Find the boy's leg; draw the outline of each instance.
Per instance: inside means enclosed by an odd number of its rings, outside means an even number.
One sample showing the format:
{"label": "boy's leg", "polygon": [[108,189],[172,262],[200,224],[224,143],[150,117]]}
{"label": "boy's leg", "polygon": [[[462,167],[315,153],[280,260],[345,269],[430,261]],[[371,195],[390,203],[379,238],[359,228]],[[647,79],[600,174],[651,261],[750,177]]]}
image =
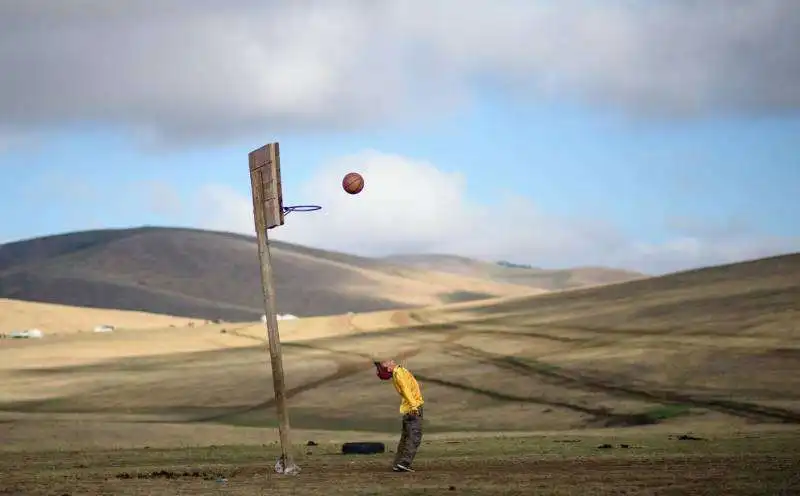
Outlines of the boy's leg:
{"label": "boy's leg", "polygon": [[399,442],[397,446],[396,453],[393,464],[395,467],[405,456],[406,446],[408,443],[408,431],[406,427],[405,416],[403,418],[401,430],[401,436]]}
{"label": "boy's leg", "polygon": [[404,415],[403,420],[404,447],[401,455],[399,449],[395,464],[399,464],[409,470],[416,455],[422,439],[422,424],[423,418],[421,408],[419,414],[415,415],[412,414]]}

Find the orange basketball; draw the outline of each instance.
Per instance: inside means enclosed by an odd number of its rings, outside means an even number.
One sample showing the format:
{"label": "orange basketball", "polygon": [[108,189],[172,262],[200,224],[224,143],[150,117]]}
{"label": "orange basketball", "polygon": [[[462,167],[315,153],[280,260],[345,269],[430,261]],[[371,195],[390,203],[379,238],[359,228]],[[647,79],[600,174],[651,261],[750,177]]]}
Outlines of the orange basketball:
{"label": "orange basketball", "polygon": [[363,190],[364,186],[364,181],[363,177],[359,173],[351,172],[346,174],[342,182],[342,186],[345,191],[350,194],[358,194]]}

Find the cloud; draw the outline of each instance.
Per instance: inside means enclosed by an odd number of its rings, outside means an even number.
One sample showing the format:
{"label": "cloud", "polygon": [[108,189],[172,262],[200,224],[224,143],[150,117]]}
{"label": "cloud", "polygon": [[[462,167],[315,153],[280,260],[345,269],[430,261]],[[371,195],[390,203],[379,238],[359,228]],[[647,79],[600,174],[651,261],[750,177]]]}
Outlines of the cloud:
{"label": "cloud", "polygon": [[144,2],[140,0],[28,0],[24,2],[0,2],[0,127],[16,132],[87,122],[124,126],[153,140],[178,141],[237,136],[252,130],[338,130],[444,111],[468,101],[477,81],[498,85],[523,99],[569,98],[639,116],[680,117],[718,113],[758,114],[796,112],[800,107],[800,3],[783,0],[681,0],[653,2],[649,0],[560,0],[556,2],[528,0],[383,0],[260,0]]}
{"label": "cloud", "polygon": [[[735,224],[721,228],[715,223],[672,221],[675,236],[662,243],[643,243],[603,219],[563,217],[541,210],[528,199],[508,196],[489,202],[474,202],[466,192],[467,182],[461,174],[444,171],[425,161],[374,151],[365,151],[335,160],[320,167],[298,193],[305,203],[317,203],[325,207],[319,212],[288,214],[285,225],[269,232],[273,238],[311,246],[365,255],[377,256],[401,253],[445,253],[469,256],[491,261],[506,260],[548,267],[564,267],[580,265],[600,265],[628,268],[653,273],[661,273],[688,268],[729,262],[800,250],[800,239],[771,238],[757,232],[734,229]],[[194,221],[201,227],[246,233],[253,233],[252,206],[249,196],[226,186],[208,185],[199,192],[195,201],[205,207]],[[362,193],[352,196],[340,190],[341,178],[350,170],[364,174],[366,186]]]}
{"label": "cloud", "polygon": [[640,267],[649,268],[652,273],[665,273],[680,270],[754,259],[800,251],[800,239],[787,237],[767,236],[763,235],[745,238],[711,239],[700,237],[689,237],[675,238],[661,244],[653,245],[635,245],[628,262],[630,267]]}

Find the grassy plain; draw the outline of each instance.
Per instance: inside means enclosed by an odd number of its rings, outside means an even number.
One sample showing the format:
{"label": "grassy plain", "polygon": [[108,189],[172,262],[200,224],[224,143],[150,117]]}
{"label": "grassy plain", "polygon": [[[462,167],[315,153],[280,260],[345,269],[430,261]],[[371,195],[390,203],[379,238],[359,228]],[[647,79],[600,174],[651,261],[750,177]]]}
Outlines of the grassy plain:
{"label": "grassy plain", "polygon": [[[428,308],[282,322],[284,359],[295,442],[316,441],[320,446],[296,449],[304,470],[298,478],[283,481],[272,474],[277,439],[268,362],[261,326],[247,323],[121,331],[105,335],[82,333],[43,339],[0,342],[0,487],[21,494],[423,494],[454,491],[463,494],[792,494],[800,461],[800,258],[793,255],[596,288]],[[414,474],[401,476],[386,471],[392,453],[370,457],[351,457],[335,454],[341,440],[381,440],[394,447],[398,424],[396,392],[375,378],[372,357],[396,356],[418,375],[426,396],[426,439]],[[704,440],[677,440],[687,432]]]}
{"label": "grassy plain", "polygon": [[298,477],[278,477],[270,468],[279,452],[277,446],[230,445],[215,447],[68,452],[39,452],[20,457],[2,455],[1,484],[8,494],[107,494],[112,495],[195,494],[265,495],[270,494],[338,495],[443,494],[522,495],[692,495],[764,495],[793,494],[797,487],[798,442],[789,432],[765,432],[721,439],[681,440],[654,433],[610,431],[601,436],[571,433],[521,437],[477,438],[425,441],[416,463],[417,473],[398,474],[387,471],[385,456],[348,457],[340,454],[337,445],[327,443],[311,448],[298,448],[297,460],[302,469]]}

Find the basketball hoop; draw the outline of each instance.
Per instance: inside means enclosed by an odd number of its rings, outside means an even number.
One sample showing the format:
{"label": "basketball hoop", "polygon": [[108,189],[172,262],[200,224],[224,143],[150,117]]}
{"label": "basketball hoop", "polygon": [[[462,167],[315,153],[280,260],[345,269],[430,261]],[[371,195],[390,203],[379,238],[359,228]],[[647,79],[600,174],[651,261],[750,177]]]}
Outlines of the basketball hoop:
{"label": "basketball hoop", "polygon": [[283,206],[283,214],[285,215],[291,212],[308,212],[320,210],[323,207],[316,205],[297,205],[295,206]]}

